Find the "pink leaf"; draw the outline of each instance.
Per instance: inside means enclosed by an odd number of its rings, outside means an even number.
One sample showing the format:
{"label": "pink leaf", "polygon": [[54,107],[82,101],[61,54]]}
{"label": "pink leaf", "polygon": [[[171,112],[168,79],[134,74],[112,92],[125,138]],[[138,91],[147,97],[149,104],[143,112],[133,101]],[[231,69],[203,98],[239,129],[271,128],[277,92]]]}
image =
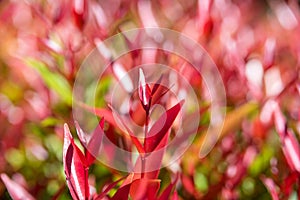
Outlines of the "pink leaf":
{"label": "pink leaf", "polygon": [[138,93],[139,91],[139,97],[142,103],[144,108],[149,109],[149,105],[151,96],[151,90],[148,84],[146,84],[145,77],[142,69],[139,69],[139,88]]}
{"label": "pink leaf", "polygon": [[179,200],[178,194],[177,191],[174,191],[174,193],[171,199],[172,200]]}
{"label": "pink leaf", "polygon": [[86,140],[85,134],[77,122],[75,122],[76,130],[77,130],[77,134],[82,145],[85,149],[85,154],[86,152],[85,159],[87,160],[85,160],[87,167],[91,165],[94,161],[96,156],[98,155],[101,145],[102,138],[104,134],[103,128],[104,126],[104,118],[102,118],[99,123],[95,130],[94,130],[88,143]]}
{"label": "pink leaf", "polygon": [[64,127],[64,141],[63,156],[64,168],[68,186],[73,199],[85,199],[89,197],[88,172],[88,168],[85,167],[85,160],[84,156],[80,150],[76,145],[74,142],[67,124],[65,124]]}
{"label": "pink leaf", "polygon": [[1,174],[1,178],[5,185],[12,199],[17,200],[23,199],[30,200],[34,200],[34,198],[20,185],[12,180],[5,174]]}
{"label": "pink leaf", "polygon": [[143,154],[144,153],[145,153],[144,149],[142,145],[138,139],[139,138],[135,137],[131,130],[130,130],[126,124],[118,113],[114,108],[110,106],[110,107],[117,117],[122,124],[125,128],[129,135],[131,140],[136,147],[139,153]]}
{"label": "pink leaf", "polygon": [[85,134],[81,128],[80,127],[77,121],[74,122],[76,129],[77,135],[82,146],[85,147],[87,146],[87,142],[86,139]]}
{"label": "pink leaf", "polygon": [[91,138],[90,139],[88,143],[87,148],[86,156],[87,164],[88,166],[92,164],[94,162],[95,158],[98,154],[101,146],[101,142],[104,134],[103,127],[104,129],[104,118],[102,118],[99,123],[99,124],[94,131]]}
{"label": "pink leaf", "polygon": [[172,125],[178,114],[184,101],[183,99],[182,101],[177,104],[168,110],[164,113],[162,115],[155,123],[150,130],[148,134],[149,134],[149,137],[146,138],[144,146],[145,150],[146,153],[151,152],[157,147],[168,131]]}
{"label": "pink leaf", "polygon": [[294,134],[289,130],[287,130],[287,132],[283,139],[283,151],[288,163],[292,170],[296,170],[296,171],[300,172],[300,146]]}
{"label": "pink leaf", "polygon": [[276,186],[273,180],[269,178],[263,177],[261,178],[266,187],[271,195],[273,200],[279,200],[279,198],[276,188]]}

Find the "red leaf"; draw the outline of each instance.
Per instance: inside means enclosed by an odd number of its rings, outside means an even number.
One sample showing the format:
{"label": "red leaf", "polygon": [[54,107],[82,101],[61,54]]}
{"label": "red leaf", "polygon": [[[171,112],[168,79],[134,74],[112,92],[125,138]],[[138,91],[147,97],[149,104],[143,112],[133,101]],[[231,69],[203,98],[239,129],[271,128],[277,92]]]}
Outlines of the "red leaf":
{"label": "red leaf", "polygon": [[151,96],[151,90],[148,84],[146,84],[145,77],[142,69],[140,67],[139,72],[139,88],[138,93],[139,91],[139,97],[144,107],[145,108],[149,109],[149,105]]}
{"label": "red leaf", "polygon": [[104,134],[103,127],[104,129],[104,118],[102,118],[99,123],[99,124],[94,131],[88,143],[87,147],[86,158],[87,164],[88,166],[92,164],[94,162],[95,158],[98,154],[101,146],[101,142]]}
{"label": "red leaf", "polygon": [[125,128],[127,131],[129,135],[131,140],[136,147],[139,153],[143,154],[145,153],[144,149],[142,145],[138,139],[139,138],[135,137],[131,130],[130,130],[126,124],[118,113],[113,107],[109,106],[115,114],[119,120]]}
{"label": "red leaf", "polygon": [[88,16],[88,9],[87,0],[73,0],[73,15],[75,22],[75,23],[79,29],[82,29]]}
{"label": "red leaf", "polygon": [[171,200],[179,200],[179,198],[177,192],[178,191],[174,191],[174,193],[172,197],[171,196]]}
{"label": "red leaf", "polygon": [[297,183],[298,175],[298,174],[299,173],[295,172],[291,174],[286,178],[285,178],[282,185],[281,186],[282,191],[283,191],[285,196],[290,196],[291,193],[293,188],[293,184]]}
{"label": "red leaf", "polygon": [[118,189],[114,196],[110,199],[112,200],[128,200],[129,193],[131,184],[127,184],[129,185],[126,185]]}
{"label": "red leaf", "polygon": [[6,174],[1,174],[1,178],[5,185],[12,199],[17,200],[23,199],[30,200],[34,200],[34,198],[20,185],[14,181],[9,178]]}
{"label": "red leaf", "polygon": [[158,89],[160,85],[161,87],[161,83],[163,76],[162,74],[156,83],[155,83],[152,89],[151,93],[152,97],[156,92]]}
{"label": "red leaf", "polygon": [[269,178],[263,177],[261,178],[266,187],[271,195],[273,200],[279,200],[279,198],[276,188],[276,186],[273,180]]}
{"label": "red leaf", "polygon": [[133,200],[145,200],[143,199],[151,200],[155,199],[155,197],[159,189],[160,185],[160,180],[156,179],[150,179],[142,178],[144,179],[139,179],[132,182],[130,189],[130,195]]}
{"label": "red leaf", "polygon": [[63,162],[65,173],[68,178],[71,172],[71,165],[73,154],[73,146],[71,144],[71,140],[73,139],[71,135],[70,131],[67,125],[66,123],[64,126],[64,137],[63,154]]}
{"label": "red leaf", "polygon": [[120,179],[108,185],[103,192],[93,199],[96,200],[100,200],[104,198],[110,190],[116,186],[120,181],[126,178],[126,176],[121,178]]}
{"label": "red leaf", "polygon": [[[161,195],[160,195],[158,200],[168,200],[170,197],[172,191],[176,185],[178,179],[178,175],[176,175],[176,178],[173,183],[169,184],[165,190],[163,191]],[[173,199],[176,199],[177,194],[175,190],[174,196],[173,194]]]}
{"label": "red leaf", "polygon": [[193,195],[194,195],[195,191],[195,187],[194,182],[191,177],[184,174],[181,175],[181,180],[184,187],[187,192]]}
{"label": "red leaf", "polygon": [[159,144],[166,134],[172,125],[178,114],[184,101],[183,99],[182,101],[177,104],[168,110],[164,113],[162,115],[154,124],[151,128],[148,134],[149,134],[149,137],[146,138],[144,146],[146,152],[148,153],[153,151]]}
{"label": "red leaf", "polygon": [[85,199],[89,197],[88,173],[88,169],[86,166],[85,160],[84,156],[80,150],[76,145],[74,142],[67,124],[65,124],[64,127],[64,139],[63,158],[64,168],[67,180],[67,183],[71,194],[74,200],[75,199]]}
{"label": "red leaf", "polygon": [[85,149],[86,150],[85,153],[86,153],[85,157],[86,161],[85,160],[86,164],[87,167],[91,165],[94,161],[96,156],[98,155],[101,145],[101,143],[104,133],[103,129],[104,125],[104,118],[102,118],[99,123],[95,130],[93,132],[90,138],[88,144],[86,141],[85,134],[82,130],[77,122],[75,122],[76,130],[77,130],[77,134],[82,145]]}
{"label": "red leaf", "polygon": [[87,142],[86,139],[85,134],[79,125],[77,121],[74,122],[76,129],[77,135],[82,146],[85,147],[87,146]]}

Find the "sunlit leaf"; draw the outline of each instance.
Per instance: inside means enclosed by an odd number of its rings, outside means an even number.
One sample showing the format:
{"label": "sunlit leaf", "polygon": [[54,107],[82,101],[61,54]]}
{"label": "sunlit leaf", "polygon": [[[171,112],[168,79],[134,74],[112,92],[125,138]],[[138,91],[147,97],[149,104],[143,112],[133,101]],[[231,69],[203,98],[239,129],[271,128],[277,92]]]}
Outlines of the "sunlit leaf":
{"label": "sunlit leaf", "polygon": [[145,143],[144,146],[146,152],[151,152],[157,147],[164,137],[172,125],[178,114],[184,102],[185,101],[181,101],[171,108],[164,113],[162,115],[154,124],[151,128],[148,134],[149,134],[149,137],[146,137]]}

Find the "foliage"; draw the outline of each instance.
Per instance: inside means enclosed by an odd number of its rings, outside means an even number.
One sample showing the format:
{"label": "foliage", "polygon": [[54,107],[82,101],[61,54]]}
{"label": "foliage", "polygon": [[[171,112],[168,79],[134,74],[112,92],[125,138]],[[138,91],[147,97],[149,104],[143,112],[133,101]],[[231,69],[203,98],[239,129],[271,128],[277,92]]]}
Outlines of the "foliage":
{"label": "foliage", "polygon": [[[300,94],[299,67],[300,60],[299,27],[300,12],[298,1],[279,1],[189,0],[140,1],[132,0],[99,1],[95,0],[13,1],[0,1],[0,122],[0,170],[1,176],[0,199],[118,199],[275,199],[300,199]],[[77,74],[83,61],[94,48],[100,48],[106,59],[110,59],[101,45],[104,40],[122,31],[145,27],[164,27],[184,34],[203,46],[216,64],[221,75],[226,92],[226,116],[218,142],[206,157],[200,159],[199,151],[210,123],[211,108],[209,92],[201,76],[197,75],[189,63],[179,56],[158,50],[154,53],[141,50],[136,50],[113,61],[103,76],[102,84],[97,89],[95,107],[79,102],[72,102],[72,92]],[[115,69],[126,71],[146,63],[162,63],[185,75],[197,95],[201,117],[196,137],[183,156],[171,165],[162,168],[166,154],[163,150],[155,158],[150,154],[165,148],[175,137],[186,101],[174,98],[172,90],[164,86],[164,80],[171,82],[170,74],[164,74],[153,83],[146,82],[150,75],[140,68],[138,75],[138,89],[132,93],[130,117],[137,124],[144,128],[142,133],[135,132],[113,106],[106,103],[116,79],[121,79]],[[105,165],[97,159],[97,152],[108,147],[99,142],[106,136],[114,144],[138,155],[135,161],[127,162],[134,167],[131,172],[122,172]],[[100,119],[98,125],[89,137],[72,117],[72,105],[80,106]],[[123,40],[125,45],[134,45],[134,41]],[[114,156],[109,157],[112,163],[118,161]],[[158,170],[146,170],[154,166]]]}

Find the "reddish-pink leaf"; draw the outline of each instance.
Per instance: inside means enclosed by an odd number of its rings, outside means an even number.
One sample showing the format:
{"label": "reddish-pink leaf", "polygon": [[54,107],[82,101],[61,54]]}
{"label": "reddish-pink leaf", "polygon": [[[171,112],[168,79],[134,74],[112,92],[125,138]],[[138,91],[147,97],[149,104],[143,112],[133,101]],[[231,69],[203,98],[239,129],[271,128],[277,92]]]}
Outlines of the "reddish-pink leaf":
{"label": "reddish-pink leaf", "polygon": [[171,200],[179,200],[178,194],[176,190],[175,189],[173,196],[172,195]]}
{"label": "reddish-pink leaf", "polygon": [[153,105],[157,103],[163,96],[169,92],[174,85],[170,86],[172,87],[166,88],[162,85],[158,85],[160,86],[156,89],[157,91],[155,94],[154,92],[151,100],[151,105]]}
{"label": "reddish-pink leaf", "polygon": [[73,0],[73,18],[74,16],[75,23],[79,29],[82,29],[84,26],[86,20],[88,16],[88,9],[87,0]]}
{"label": "reddish-pink leaf", "polygon": [[[147,177],[149,179],[157,179],[159,174],[163,158],[165,151],[166,150],[162,148],[165,147],[167,145],[169,136],[170,135],[170,131],[169,129],[157,146],[153,151],[155,153],[151,153],[147,154],[146,159],[145,157],[146,162],[145,171],[146,169],[145,177]],[[140,163],[141,165],[141,158],[139,158],[137,163],[136,164],[135,168],[136,170],[140,170],[141,168]],[[156,169],[158,170],[153,170]]]}
{"label": "reddish-pink leaf", "polygon": [[100,149],[102,140],[104,133],[103,129],[104,125],[104,118],[102,118],[99,124],[94,131],[88,143],[87,147],[86,158],[87,164],[88,166],[92,164],[94,162],[95,158],[98,154]]}
{"label": "reddish-pink leaf", "polygon": [[126,178],[126,176],[123,177],[118,180],[114,182],[109,184],[101,194],[99,194],[96,198],[95,196],[94,200],[100,200],[104,198],[110,190],[116,186],[120,181]]}
{"label": "reddish-pink leaf", "polygon": [[299,172],[300,174],[300,146],[294,134],[289,130],[288,129],[282,141],[283,143],[283,151],[288,163],[292,170],[295,170]]}
{"label": "reddish-pink leaf", "polygon": [[14,181],[9,178],[6,174],[1,174],[1,178],[5,185],[12,199],[17,200],[23,199],[30,200],[34,200],[34,198],[20,185]]}
{"label": "reddish-pink leaf", "polygon": [[126,124],[118,113],[113,107],[109,106],[115,114],[119,120],[125,128],[129,135],[131,140],[137,149],[139,153],[144,154],[145,152],[145,151],[142,145],[138,139],[139,138],[135,137],[131,130],[130,130]]}
{"label": "reddish-pink leaf", "polygon": [[291,193],[293,189],[293,186],[296,182],[297,184],[298,174],[297,172],[292,172],[294,173],[291,173],[288,177],[284,179],[282,186],[281,184],[281,189],[284,193],[285,196],[290,196]]}
{"label": "reddish-pink leaf", "polygon": [[77,122],[75,122],[76,130],[77,130],[77,134],[82,145],[85,149],[85,153],[86,165],[87,167],[91,165],[94,162],[95,158],[99,152],[101,145],[102,138],[104,134],[103,128],[104,126],[104,118],[102,118],[99,123],[95,130],[93,132],[88,142],[86,142],[86,139],[85,134]]}
{"label": "reddish-pink leaf", "polygon": [[119,188],[115,194],[111,199],[112,200],[128,200],[129,193],[131,184],[127,184],[127,185],[122,186],[124,187]]}
{"label": "reddish-pink leaf", "polygon": [[159,189],[160,185],[160,180],[156,179],[150,179],[142,178],[144,179],[139,179],[132,182],[130,189],[130,197],[135,200],[143,200],[145,199],[150,200],[154,200]]}
{"label": "reddish-pink leaf", "polygon": [[195,187],[194,182],[191,177],[184,174],[181,175],[181,180],[184,187],[187,192],[193,195],[195,192]]}
{"label": "reddish-pink leaf", "polygon": [[149,110],[149,106],[151,95],[151,90],[148,84],[146,84],[145,77],[142,69],[140,67],[139,72],[139,88],[138,93],[139,91],[139,97],[144,107],[144,108],[148,108]]}
{"label": "reddish-pink leaf", "polygon": [[263,177],[261,178],[266,187],[271,195],[273,200],[279,200],[279,198],[276,188],[276,186],[273,180],[269,178]]}
{"label": "reddish-pink leaf", "polygon": [[64,145],[63,156],[64,168],[67,180],[67,183],[71,194],[74,200],[75,199],[85,199],[89,197],[88,173],[88,167],[87,169],[85,165],[85,160],[84,156],[80,150],[75,144],[68,127],[66,123],[64,126]]}
{"label": "reddish-pink leaf", "polygon": [[64,137],[63,156],[63,161],[64,169],[67,181],[67,184],[70,191],[71,195],[74,199],[78,199],[75,189],[69,180],[69,178],[71,174],[71,168],[72,164],[73,154],[74,149],[72,144],[71,143],[72,137],[68,127],[66,123],[64,126]]}
{"label": "reddish-pink leaf", "polygon": [[280,137],[283,138],[286,131],[286,120],[283,115],[278,104],[278,102],[274,102],[273,108],[272,112],[273,110],[274,121],[275,127]]}
{"label": "reddish-pink leaf", "polygon": [[153,96],[161,85],[162,77],[163,79],[163,73],[158,80],[154,85],[152,89],[151,94]]}
{"label": "reddish-pink leaf", "polygon": [[85,147],[87,146],[87,143],[85,134],[79,125],[77,121],[74,122],[76,129],[77,135],[82,146]]}
{"label": "reddish-pink leaf", "polygon": [[150,152],[151,152],[156,148],[167,133],[170,128],[171,127],[179,112],[183,103],[184,103],[184,100],[183,100],[168,110],[164,113],[162,115],[154,124],[151,128],[148,134],[149,134],[149,137],[146,137],[145,144],[144,143],[145,152],[149,153]]}
{"label": "reddish-pink leaf", "polygon": [[266,68],[268,68],[272,66],[274,62],[274,58],[276,47],[276,40],[273,38],[268,38],[265,43],[264,48],[264,52],[263,63]]}
{"label": "reddish-pink leaf", "polygon": [[67,124],[65,124],[64,127],[64,137],[63,154],[63,163],[65,172],[67,177],[69,177],[71,172],[71,165],[73,154],[73,150],[74,150],[72,145],[71,144],[71,140],[73,140],[72,136],[71,135],[70,131]]}
{"label": "reddish-pink leaf", "polygon": [[[170,183],[167,187],[162,193],[159,197],[158,200],[166,200],[170,199],[171,193],[174,188],[176,185],[178,179],[178,175],[176,175],[176,177],[174,181],[172,182],[174,183]],[[176,199],[176,196],[178,199],[177,194],[178,193],[174,193],[173,198],[174,199]]]}

